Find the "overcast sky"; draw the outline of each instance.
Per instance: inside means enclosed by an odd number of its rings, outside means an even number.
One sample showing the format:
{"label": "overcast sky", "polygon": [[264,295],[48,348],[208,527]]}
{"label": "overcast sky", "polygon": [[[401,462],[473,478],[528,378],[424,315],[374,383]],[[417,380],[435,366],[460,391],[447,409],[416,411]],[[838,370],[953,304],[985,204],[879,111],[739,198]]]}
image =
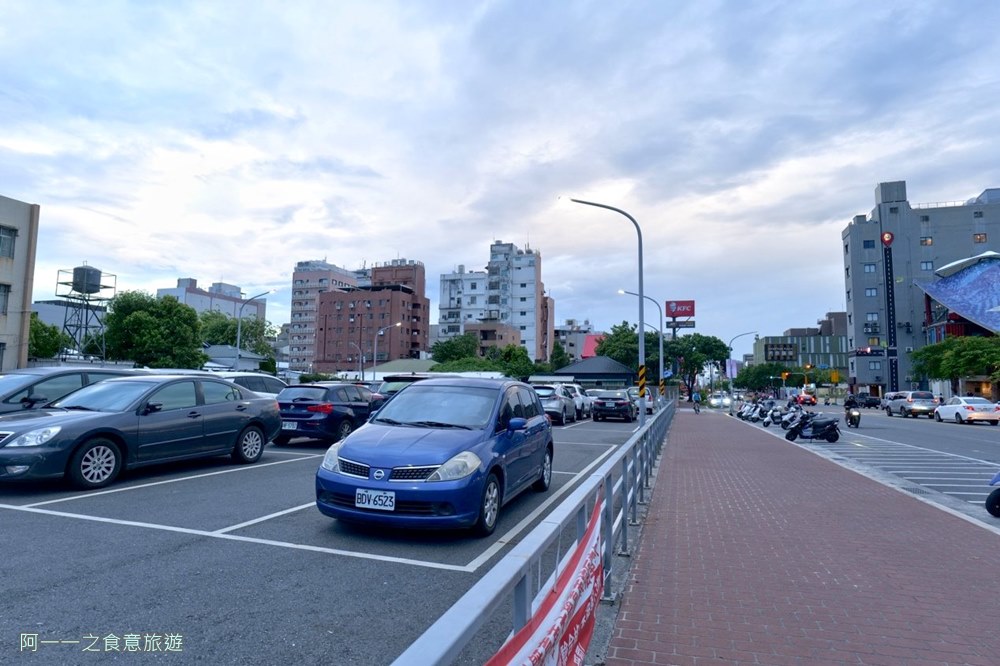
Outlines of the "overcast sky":
{"label": "overcast sky", "polygon": [[[775,336],[845,308],[840,233],[854,215],[870,212],[879,181],[906,180],[910,202],[965,200],[1000,184],[1000,4],[992,0],[953,2],[578,1],[252,2],[66,2],[3,0],[0,4],[0,195],[42,205],[34,300],[53,297],[59,270],[88,264],[116,276],[117,290],[174,287],[178,277],[240,285],[247,296],[272,288],[267,318],[276,324],[288,322],[291,274],[297,260],[321,259],[351,269],[399,258],[423,261],[436,322],[440,273],[485,269],[490,244],[496,239],[541,251],[544,286],[556,302],[556,321],[588,318],[599,331],[637,317],[637,301],[617,289],[638,290],[637,236],[629,220],[615,213],[570,203],[559,196],[593,200],[629,211],[643,228],[645,293],[658,301],[695,299],[697,332],[727,340],[748,330]],[[750,351],[752,335],[734,342],[735,356]],[[659,317],[648,302],[646,320],[657,327]]]}

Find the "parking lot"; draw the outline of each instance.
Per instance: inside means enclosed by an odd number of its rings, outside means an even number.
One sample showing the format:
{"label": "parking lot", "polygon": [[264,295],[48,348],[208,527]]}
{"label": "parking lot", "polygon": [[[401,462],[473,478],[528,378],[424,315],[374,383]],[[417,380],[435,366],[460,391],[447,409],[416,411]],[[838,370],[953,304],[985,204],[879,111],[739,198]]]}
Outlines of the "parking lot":
{"label": "parking lot", "polygon": [[[327,446],[299,439],[284,447],[268,446],[259,464],[235,466],[226,458],[157,467],[125,474],[114,486],[88,493],[75,492],[60,482],[0,485],[0,510],[7,537],[1,550],[8,576],[1,620],[4,651],[30,657],[35,663],[72,663],[126,657],[122,652],[156,652],[176,663],[269,663],[292,658],[311,663],[387,664],[570,491],[577,480],[597,466],[634,432],[635,423],[583,421],[554,429],[556,446],[552,487],[545,493],[526,492],[504,508],[497,531],[487,540],[464,532],[389,531],[342,524],[320,514],[315,508],[314,475]],[[484,657],[499,645],[509,627],[499,619],[495,628],[495,645],[482,645]],[[148,649],[124,650],[126,635],[134,637],[130,645]]]}

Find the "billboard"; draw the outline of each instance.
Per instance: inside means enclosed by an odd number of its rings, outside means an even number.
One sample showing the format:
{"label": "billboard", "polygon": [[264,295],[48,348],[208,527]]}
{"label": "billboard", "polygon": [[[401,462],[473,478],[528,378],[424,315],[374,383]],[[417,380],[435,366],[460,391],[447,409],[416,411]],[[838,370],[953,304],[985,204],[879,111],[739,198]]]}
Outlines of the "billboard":
{"label": "billboard", "polygon": [[673,300],[666,302],[666,307],[664,312],[665,316],[674,318],[681,317],[693,317],[695,314],[695,300]]}

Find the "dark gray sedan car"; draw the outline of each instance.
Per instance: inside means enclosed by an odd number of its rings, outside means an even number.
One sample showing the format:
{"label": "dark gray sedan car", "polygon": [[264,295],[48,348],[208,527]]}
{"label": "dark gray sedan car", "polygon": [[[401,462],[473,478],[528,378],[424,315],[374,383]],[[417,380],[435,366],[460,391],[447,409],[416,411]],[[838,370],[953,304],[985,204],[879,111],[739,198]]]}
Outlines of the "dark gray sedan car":
{"label": "dark gray sedan car", "polygon": [[0,480],[67,477],[78,487],[91,490],[111,483],[122,470],[164,462],[228,454],[237,462],[247,464],[259,461],[265,445],[280,432],[281,420],[276,400],[259,396],[221,379],[197,375],[148,376],[112,378],[83,388],[43,408],[0,416]]}

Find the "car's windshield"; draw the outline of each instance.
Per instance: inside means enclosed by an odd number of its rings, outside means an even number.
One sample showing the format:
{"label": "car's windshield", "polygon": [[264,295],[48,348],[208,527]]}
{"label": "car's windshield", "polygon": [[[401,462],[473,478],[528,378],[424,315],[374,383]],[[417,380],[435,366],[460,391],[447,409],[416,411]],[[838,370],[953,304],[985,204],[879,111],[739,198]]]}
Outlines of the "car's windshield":
{"label": "car's windshield", "polygon": [[449,425],[478,429],[486,428],[491,422],[498,395],[497,389],[462,386],[428,386],[417,383],[394,396],[377,414],[374,422],[384,422],[408,425],[430,425],[434,424]]}
{"label": "car's windshield", "polygon": [[53,403],[53,406],[62,408],[112,412],[128,410],[146,391],[155,386],[156,382],[134,381],[125,382],[110,380],[89,385],[74,392]]}

